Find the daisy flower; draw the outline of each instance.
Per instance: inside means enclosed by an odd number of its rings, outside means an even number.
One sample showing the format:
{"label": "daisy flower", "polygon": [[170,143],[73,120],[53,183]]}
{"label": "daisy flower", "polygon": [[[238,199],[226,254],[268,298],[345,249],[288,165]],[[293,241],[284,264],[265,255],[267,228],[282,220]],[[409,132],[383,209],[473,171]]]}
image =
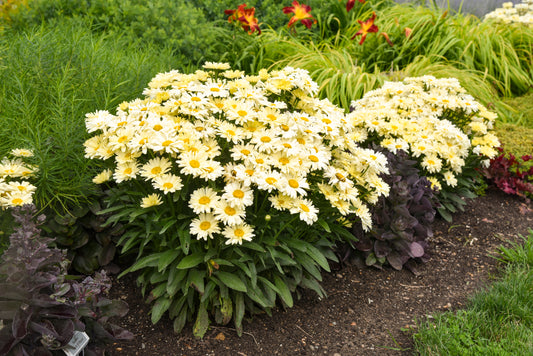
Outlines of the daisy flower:
{"label": "daisy flower", "polygon": [[158,176],[154,179],[152,184],[154,188],[163,191],[164,194],[171,193],[181,189],[183,186],[181,178],[175,175],[171,174],[166,174]]}
{"label": "daisy flower", "polygon": [[251,241],[255,235],[253,231],[254,231],[252,227],[248,225],[243,223],[244,224],[240,224],[232,226],[226,226],[222,233],[225,238],[229,239],[224,243],[227,245],[233,244],[237,244],[242,245],[243,240],[246,241]]}
{"label": "daisy flower", "polygon": [[200,188],[194,191],[191,195],[189,201],[189,207],[197,214],[211,212],[218,202],[220,198],[212,188],[206,187],[204,188]]}
{"label": "daisy flower", "polygon": [[135,178],[139,170],[137,164],[137,162],[133,161],[129,161],[131,162],[117,164],[115,171],[113,175],[114,180],[118,183],[129,180]]}
{"label": "daisy flower", "polygon": [[190,233],[197,236],[198,240],[202,239],[206,241],[208,238],[212,239],[214,233],[220,233],[220,228],[218,225],[218,223],[213,214],[200,213],[198,217],[192,220],[190,226]]}
{"label": "daisy flower", "polygon": [[32,203],[32,192],[16,191],[11,191],[5,195],[0,198],[0,205],[6,207],[11,207],[20,206]]}
{"label": "daisy flower", "polygon": [[205,69],[220,70],[227,70],[231,68],[229,63],[221,62],[212,62],[206,61],[202,67]]}
{"label": "daisy flower", "polygon": [[181,154],[178,160],[176,161],[180,167],[183,168],[179,171],[183,174],[194,175],[192,176],[198,177],[203,173],[206,166],[206,162],[208,161],[207,155],[203,152],[186,152]]}
{"label": "daisy flower", "polygon": [[307,195],[306,189],[309,189],[309,185],[304,177],[289,175],[283,175],[282,180],[280,184],[280,192],[281,192],[293,198],[295,198],[299,196],[303,196]]}
{"label": "daisy flower", "polygon": [[258,187],[259,189],[264,190],[270,192],[275,189],[278,189],[282,179],[282,177],[280,173],[276,171],[272,170],[267,170],[263,171],[257,172],[257,176],[254,180],[254,182]]}
{"label": "daisy flower", "polygon": [[289,210],[294,204],[294,199],[282,193],[278,193],[277,195],[270,195],[268,198],[274,208],[281,211],[284,210]]}
{"label": "daisy flower", "polygon": [[243,223],[245,216],[245,212],[244,208],[230,205],[229,202],[222,198],[215,206],[214,210],[214,214],[218,221],[222,221],[225,225],[229,225],[231,226]]}
{"label": "daisy flower", "polygon": [[154,206],[161,205],[162,203],[161,197],[158,194],[154,193],[142,198],[141,205],[139,205],[143,208],[148,208]]}
{"label": "daisy flower", "polygon": [[234,182],[229,184],[224,187],[224,191],[222,198],[226,200],[231,206],[236,207],[243,208],[249,206],[253,204],[253,192],[251,188],[245,185],[238,182]]}
{"label": "daisy flower", "polygon": [[307,199],[297,199],[293,202],[293,206],[289,209],[292,214],[298,213],[300,220],[304,221],[309,225],[311,225],[318,220],[318,215],[316,214],[320,211],[316,208],[315,208],[311,200]]}
{"label": "daisy flower", "polygon": [[12,155],[16,157],[33,157],[33,151],[28,149],[13,149],[11,152]]}
{"label": "daisy flower", "polygon": [[154,179],[161,176],[165,174],[170,170],[172,166],[172,162],[167,159],[168,158],[162,157],[157,157],[150,160],[141,167],[140,174],[146,180],[150,179]]}
{"label": "daisy flower", "polygon": [[113,174],[113,171],[109,169],[107,169],[103,171],[95,176],[92,180],[92,182],[96,184],[100,184],[104,183],[108,181],[112,178]]}

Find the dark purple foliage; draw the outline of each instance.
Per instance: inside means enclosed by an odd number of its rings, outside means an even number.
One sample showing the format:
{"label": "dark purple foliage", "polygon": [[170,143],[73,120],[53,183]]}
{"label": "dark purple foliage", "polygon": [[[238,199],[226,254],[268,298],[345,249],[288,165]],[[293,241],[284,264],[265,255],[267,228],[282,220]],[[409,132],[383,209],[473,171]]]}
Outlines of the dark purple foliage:
{"label": "dark purple foliage", "polygon": [[394,268],[400,270],[405,266],[416,273],[414,261],[425,262],[429,259],[427,238],[432,236],[431,224],[436,214],[434,207],[438,204],[430,187],[430,182],[424,177],[419,175],[419,170],[416,166],[416,162],[408,159],[407,155],[401,151],[396,154],[386,151],[382,151],[388,157],[390,174],[383,178],[390,185],[390,193],[388,197],[381,197],[377,204],[372,208],[373,228],[370,232],[364,232],[358,224],[354,224],[354,235],[360,240],[354,244],[359,253],[354,257],[367,265],[380,267],[387,263]]}
{"label": "dark purple foliage", "polygon": [[40,236],[39,225],[46,219],[41,215],[34,218],[37,210],[31,204],[13,209],[13,216],[17,226],[10,238],[10,244],[0,260],[0,317],[6,325],[0,330],[0,355],[53,355],[55,350],[59,350],[71,340],[75,330],[87,332],[91,340],[87,348],[88,353],[103,354],[103,344],[116,339],[130,339],[132,334],[108,322],[109,317],[124,316],[128,310],[126,302],[106,299],[106,295],[111,285],[109,279],[104,272],[98,273],[79,282],[67,277],[68,262],[65,252],[56,248],[50,248],[50,243],[54,240]]}

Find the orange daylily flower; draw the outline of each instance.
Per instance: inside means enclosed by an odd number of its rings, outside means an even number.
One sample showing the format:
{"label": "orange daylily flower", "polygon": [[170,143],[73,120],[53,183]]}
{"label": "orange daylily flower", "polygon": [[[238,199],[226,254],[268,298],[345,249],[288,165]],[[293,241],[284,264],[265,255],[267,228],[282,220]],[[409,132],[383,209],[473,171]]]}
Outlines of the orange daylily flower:
{"label": "orange daylily flower", "polygon": [[223,11],[227,15],[229,15],[228,22],[239,21],[242,28],[250,34],[256,31],[261,35],[261,30],[260,30],[257,18],[255,16],[255,8],[246,9],[246,5],[247,4],[243,3],[235,10],[232,9]]}
{"label": "orange daylily flower", "polygon": [[[353,8],[355,4],[355,0],[348,0],[346,7],[347,12],[348,12]],[[366,0],[357,0],[361,3],[364,4]]]}
{"label": "orange daylily flower", "polygon": [[294,0],[292,3],[293,6],[283,8],[283,13],[287,14],[294,13],[293,17],[289,21],[288,26],[289,28],[294,25],[298,20],[305,26],[309,29],[311,28],[312,24],[317,22],[310,13],[311,7],[307,5],[303,4],[299,4],[298,0]]}
{"label": "orange daylily flower", "polygon": [[367,20],[363,22],[359,20],[358,21],[361,26],[361,29],[350,39],[354,40],[356,36],[362,35],[362,37],[358,45],[362,45],[365,40],[368,33],[376,33],[378,32],[378,28],[374,23],[376,16],[375,12],[373,12],[373,16]]}
{"label": "orange daylily flower", "polygon": [[392,47],[395,45],[393,43],[390,39],[387,33],[385,32],[381,32],[380,35],[382,35],[386,40],[388,44]]}
{"label": "orange daylily flower", "polygon": [[404,31],[406,38],[409,38],[411,36],[412,30],[411,28],[406,27],[405,26]]}

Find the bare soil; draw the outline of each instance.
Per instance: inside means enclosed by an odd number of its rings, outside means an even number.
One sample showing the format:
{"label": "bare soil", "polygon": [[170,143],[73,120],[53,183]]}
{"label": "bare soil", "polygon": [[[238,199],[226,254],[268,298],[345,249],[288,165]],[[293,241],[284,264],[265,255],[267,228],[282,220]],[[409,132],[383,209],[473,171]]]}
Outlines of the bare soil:
{"label": "bare soil", "polygon": [[130,307],[130,313],[118,323],[135,334],[134,341],[114,344],[109,349],[110,355],[141,355],[145,356],[188,355],[239,355],[243,356],[272,355],[412,355],[413,351],[412,335],[416,330],[416,323],[436,312],[464,308],[470,295],[488,285],[497,274],[499,262],[491,256],[497,256],[498,247],[517,240],[518,233],[526,237],[529,228],[533,228],[533,203],[489,188],[486,195],[469,202],[464,212],[455,214],[452,224],[438,218],[434,223],[434,235],[430,240],[432,258],[428,263],[418,266],[418,276],[407,270],[398,271],[391,269],[359,268],[354,265],[339,267],[331,273],[323,273],[323,285],[329,296],[321,301],[312,291],[304,291],[303,296],[291,309],[274,311],[272,316],[256,315],[244,322],[244,334],[239,338],[231,325],[224,327],[212,325],[202,340],[193,337],[190,324],[179,336],[173,332],[172,322],[164,317],[157,325],[152,325],[149,314],[150,306],[145,304],[133,276],[127,276],[114,283],[112,294],[126,300]]}

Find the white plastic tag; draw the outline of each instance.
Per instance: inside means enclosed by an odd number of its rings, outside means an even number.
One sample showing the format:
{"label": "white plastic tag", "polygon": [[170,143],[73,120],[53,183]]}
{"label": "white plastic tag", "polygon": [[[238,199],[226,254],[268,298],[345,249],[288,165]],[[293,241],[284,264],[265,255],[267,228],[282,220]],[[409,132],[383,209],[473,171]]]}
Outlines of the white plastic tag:
{"label": "white plastic tag", "polygon": [[83,349],[85,348],[89,341],[89,336],[84,332],[74,331],[74,335],[70,341],[63,349],[63,350],[67,356],[78,356]]}

